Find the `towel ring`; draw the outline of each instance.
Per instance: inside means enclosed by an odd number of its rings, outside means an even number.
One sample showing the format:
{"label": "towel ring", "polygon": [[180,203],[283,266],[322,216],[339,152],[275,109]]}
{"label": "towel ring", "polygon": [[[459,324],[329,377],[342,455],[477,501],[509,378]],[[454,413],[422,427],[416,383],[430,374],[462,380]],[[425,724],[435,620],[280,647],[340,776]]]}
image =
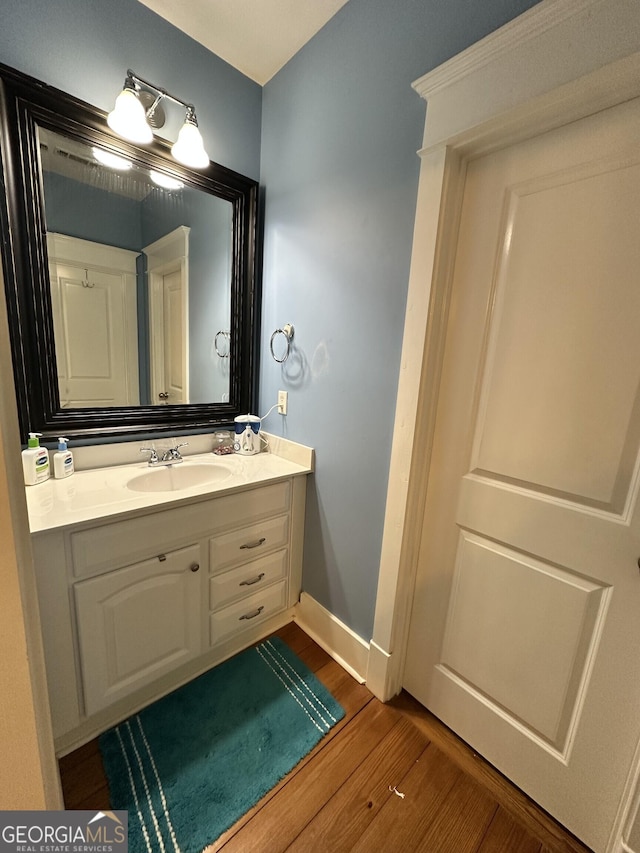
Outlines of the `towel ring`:
{"label": "towel ring", "polygon": [[[230,345],[231,333],[228,331],[223,331],[221,330],[216,333],[214,340],[214,344],[215,350],[217,354],[220,358],[228,358],[230,354]],[[226,352],[221,352],[218,345],[218,340],[220,336],[227,341],[228,341],[227,350]]]}
{"label": "towel ring", "polygon": [[[291,345],[294,335],[294,327],[290,324],[286,324],[283,328],[277,329],[272,333],[270,341],[270,351],[273,358],[277,363],[284,363],[287,359],[290,353]],[[274,340],[278,334],[284,335],[286,339],[286,350],[283,357],[281,358],[276,357],[273,347]]]}

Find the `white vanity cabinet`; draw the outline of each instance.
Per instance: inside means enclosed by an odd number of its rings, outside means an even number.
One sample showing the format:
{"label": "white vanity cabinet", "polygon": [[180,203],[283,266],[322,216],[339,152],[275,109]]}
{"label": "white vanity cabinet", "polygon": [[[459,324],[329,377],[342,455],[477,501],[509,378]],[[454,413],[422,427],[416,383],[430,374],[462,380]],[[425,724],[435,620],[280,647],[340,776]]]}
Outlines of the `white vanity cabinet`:
{"label": "white vanity cabinet", "polygon": [[240,488],[218,497],[208,495],[159,508],[37,533],[32,536],[54,733],[58,753],[66,752],[156,699],[256,641],[289,620],[300,592],[306,477],[294,476],[262,486]]}

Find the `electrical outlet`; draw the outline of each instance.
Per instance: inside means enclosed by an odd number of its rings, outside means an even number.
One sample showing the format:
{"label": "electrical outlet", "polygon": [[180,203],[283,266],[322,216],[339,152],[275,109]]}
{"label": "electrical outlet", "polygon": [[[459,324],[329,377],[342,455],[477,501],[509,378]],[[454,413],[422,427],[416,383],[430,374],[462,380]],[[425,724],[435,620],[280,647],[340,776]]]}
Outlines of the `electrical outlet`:
{"label": "electrical outlet", "polygon": [[288,392],[281,390],[278,393],[278,403],[277,401],[278,408],[278,412],[282,415],[287,415],[288,401]]}

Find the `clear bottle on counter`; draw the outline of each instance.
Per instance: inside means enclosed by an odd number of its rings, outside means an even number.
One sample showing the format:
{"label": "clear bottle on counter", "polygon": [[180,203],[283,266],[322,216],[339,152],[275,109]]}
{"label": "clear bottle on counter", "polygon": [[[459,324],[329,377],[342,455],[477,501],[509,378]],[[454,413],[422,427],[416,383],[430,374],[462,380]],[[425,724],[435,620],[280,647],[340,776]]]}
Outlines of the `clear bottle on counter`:
{"label": "clear bottle on counter", "polygon": [[227,431],[218,431],[214,433],[214,440],[213,453],[217,455],[226,455],[234,452],[234,441],[231,432]]}

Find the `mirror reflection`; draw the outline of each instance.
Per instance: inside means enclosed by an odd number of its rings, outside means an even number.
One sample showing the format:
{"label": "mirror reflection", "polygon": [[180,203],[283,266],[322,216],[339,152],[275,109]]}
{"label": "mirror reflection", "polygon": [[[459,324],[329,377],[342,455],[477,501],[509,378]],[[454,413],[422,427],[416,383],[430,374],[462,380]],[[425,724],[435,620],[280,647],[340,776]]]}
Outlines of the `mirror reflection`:
{"label": "mirror reflection", "polygon": [[41,127],[38,131],[47,236],[58,381],[61,408],[75,408],[229,402],[231,302],[233,246],[233,214],[231,202],[182,183],[169,173],[142,168],[109,152]]}

